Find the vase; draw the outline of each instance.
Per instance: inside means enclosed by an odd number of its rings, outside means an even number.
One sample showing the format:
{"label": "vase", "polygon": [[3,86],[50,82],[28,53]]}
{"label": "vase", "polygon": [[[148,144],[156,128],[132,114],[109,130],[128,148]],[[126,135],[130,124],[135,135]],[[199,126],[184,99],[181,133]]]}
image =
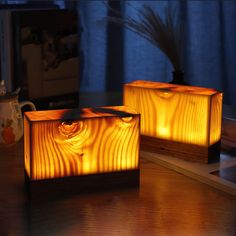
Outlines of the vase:
{"label": "vase", "polygon": [[189,84],[185,82],[184,79],[184,73],[181,71],[174,71],[172,72],[173,78],[173,80],[169,83],[183,85],[187,85]]}

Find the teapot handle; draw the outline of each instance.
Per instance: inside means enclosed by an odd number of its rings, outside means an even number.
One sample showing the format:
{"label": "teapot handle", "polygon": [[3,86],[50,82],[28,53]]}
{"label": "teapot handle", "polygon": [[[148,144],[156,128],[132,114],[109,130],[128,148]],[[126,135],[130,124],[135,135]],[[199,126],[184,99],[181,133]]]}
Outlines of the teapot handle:
{"label": "teapot handle", "polygon": [[20,109],[24,106],[27,105],[29,105],[32,111],[35,111],[36,109],[35,105],[31,102],[29,101],[24,101],[19,103]]}

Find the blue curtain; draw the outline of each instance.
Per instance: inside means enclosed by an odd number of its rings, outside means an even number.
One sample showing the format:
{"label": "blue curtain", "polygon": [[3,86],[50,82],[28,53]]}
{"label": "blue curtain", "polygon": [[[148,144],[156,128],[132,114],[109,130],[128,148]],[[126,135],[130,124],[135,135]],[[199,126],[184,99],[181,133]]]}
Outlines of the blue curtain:
{"label": "blue curtain", "polygon": [[0,0],[0,4],[15,4],[24,3],[27,1],[25,0]]}
{"label": "blue curtain", "polygon": [[187,27],[187,40],[185,58],[186,58],[185,65],[187,78],[191,84],[209,87],[213,87],[223,91],[224,93],[224,103],[229,104],[236,105],[236,95],[235,91],[236,83],[236,69],[235,65],[236,57],[236,1],[191,1],[186,3],[186,22],[188,22]]}
{"label": "blue curtain", "polygon": [[[169,4],[173,5],[179,15],[185,21],[185,35],[184,68],[185,80],[192,85],[216,88],[224,92],[224,103],[234,105],[236,105],[236,68],[235,64],[236,58],[236,1],[124,1],[123,12],[132,17],[137,17],[137,9],[142,8],[143,4],[148,4],[162,15],[166,6]],[[84,30],[82,35],[83,41],[82,46],[85,56],[83,77],[81,85],[81,90],[92,91],[102,91],[106,90],[106,79],[112,79],[106,77],[106,31],[105,26],[98,23],[107,14],[107,10],[101,2],[97,1],[83,1],[80,10]],[[124,29],[124,45],[119,49],[123,51],[123,77],[120,79],[121,83],[135,80],[170,81],[172,77],[172,68],[170,63],[163,53],[152,45],[147,41],[134,33]]]}
{"label": "blue curtain", "polygon": [[0,0],[0,4],[19,4],[24,3],[27,1],[25,0]]}
{"label": "blue curtain", "polygon": [[84,91],[88,92],[93,91],[104,91],[106,87],[106,50],[107,52],[106,43],[106,25],[102,24],[99,24],[99,21],[107,15],[107,9],[105,5],[100,1],[93,0],[95,1],[80,1],[79,6],[80,23],[82,28],[81,40],[81,44],[80,46],[83,53],[83,72],[82,79],[80,83],[80,91]]}
{"label": "blue curtain", "polygon": [[[224,92],[224,103],[236,106],[236,21],[236,1],[212,1],[210,0],[200,1],[135,1],[121,1],[122,7],[124,14],[133,17],[138,17],[136,10],[142,8],[144,4],[150,5],[163,16],[165,7],[169,4],[173,6],[176,10],[178,17],[182,18],[185,23],[184,44],[185,42],[184,59],[184,73],[185,79],[189,84],[198,86],[211,87],[215,88]],[[112,38],[107,37],[107,25],[100,22],[109,13],[102,1],[93,0],[83,1],[77,1],[77,7],[80,14],[80,20],[83,31],[81,37],[81,48],[83,52],[83,61],[82,59],[83,74],[80,84],[80,91],[105,91],[110,88],[106,86],[108,80],[112,84],[114,79],[114,86],[121,88],[123,83],[135,80],[170,81],[172,77],[172,66],[168,60],[162,52],[147,41],[139,36],[125,29],[121,37],[113,37],[116,42],[113,44],[109,41]],[[120,78],[120,86],[117,85],[117,78],[113,78],[112,74],[108,72],[107,68],[111,64],[108,53],[112,44],[122,52],[117,57],[117,64],[114,59],[112,62],[116,67],[114,74],[121,68],[119,76]],[[70,1],[54,0],[62,7],[66,7]]]}

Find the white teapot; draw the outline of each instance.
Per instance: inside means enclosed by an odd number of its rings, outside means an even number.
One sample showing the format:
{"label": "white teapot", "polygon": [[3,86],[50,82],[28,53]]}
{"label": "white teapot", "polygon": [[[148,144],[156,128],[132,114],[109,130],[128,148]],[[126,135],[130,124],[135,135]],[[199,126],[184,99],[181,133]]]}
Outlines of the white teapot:
{"label": "white teapot", "polygon": [[23,122],[21,108],[26,105],[30,106],[31,110],[36,110],[35,106],[32,102],[28,101],[19,102],[18,99],[18,94],[17,92],[13,93],[5,93],[3,88],[0,94],[0,147],[7,147],[12,145],[18,141],[20,140],[23,135]]}

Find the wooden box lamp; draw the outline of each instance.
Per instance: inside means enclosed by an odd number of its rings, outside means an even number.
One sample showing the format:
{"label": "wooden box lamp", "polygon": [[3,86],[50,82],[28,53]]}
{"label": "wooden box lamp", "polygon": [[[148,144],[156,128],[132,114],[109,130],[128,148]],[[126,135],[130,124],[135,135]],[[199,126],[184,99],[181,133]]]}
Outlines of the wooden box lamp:
{"label": "wooden box lamp", "polygon": [[[35,192],[50,191],[57,189],[79,192],[98,190],[111,187],[139,186],[139,163],[140,115],[123,106],[117,107],[91,108],[86,108],[82,109],[79,119],[74,119],[74,116],[68,115],[77,112],[76,110],[57,110],[26,112],[24,118],[24,158],[26,182],[28,187]],[[65,121],[64,117],[67,117]]]}
{"label": "wooden box lamp", "polygon": [[212,89],[190,86],[176,85],[167,83],[144,81],[135,81],[124,85],[124,105],[131,107],[141,114],[141,149],[153,152],[170,155],[184,159],[199,162],[206,163],[219,158],[220,152],[221,125],[222,117],[222,93]]}

